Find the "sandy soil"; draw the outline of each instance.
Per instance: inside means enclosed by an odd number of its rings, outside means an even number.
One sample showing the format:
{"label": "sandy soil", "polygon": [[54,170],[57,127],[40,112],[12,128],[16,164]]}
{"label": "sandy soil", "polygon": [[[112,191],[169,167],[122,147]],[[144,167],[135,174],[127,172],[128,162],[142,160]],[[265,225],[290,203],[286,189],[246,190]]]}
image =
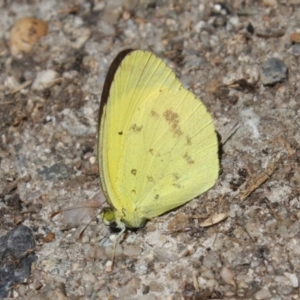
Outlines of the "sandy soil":
{"label": "sandy soil", "polygon": [[[300,76],[299,70],[300,40],[300,1],[231,1],[221,4],[217,1],[160,1],[148,0],[116,1],[32,1],[0,1],[0,201],[0,234],[4,235],[21,223],[31,228],[35,237],[37,260],[32,267],[31,275],[25,283],[16,285],[10,292],[12,298],[19,299],[175,299],[299,299],[300,258],[299,241],[300,237],[299,208],[300,154],[299,150]],[[103,83],[110,64],[118,52],[127,48],[144,49],[152,51],[167,62],[187,88],[201,98],[213,116],[216,128],[223,142],[221,149],[221,174],[216,184],[211,190],[177,210],[156,218],[140,230],[127,232],[117,250],[113,271],[109,272],[112,247],[116,233],[111,232],[97,216],[78,240],[81,229],[106,204],[100,191],[97,163],[97,134],[98,112]],[[17,20],[24,17],[32,17],[44,20],[48,25],[48,34],[38,42],[30,53],[12,56],[9,45],[10,31]],[[221,213],[227,213],[229,217],[218,224],[204,228],[199,225],[207,219]],[[52,212],[74,206],[81,208],[50,218]],[[276,58],[278,63],[270,63],[269,58]]]}

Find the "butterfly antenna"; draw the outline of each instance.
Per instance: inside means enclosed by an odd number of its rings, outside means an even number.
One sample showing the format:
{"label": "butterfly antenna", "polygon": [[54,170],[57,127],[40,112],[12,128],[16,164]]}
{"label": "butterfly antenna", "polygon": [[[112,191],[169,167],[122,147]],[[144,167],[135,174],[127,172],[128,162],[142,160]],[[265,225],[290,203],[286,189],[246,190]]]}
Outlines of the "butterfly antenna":
{"label": "butterfly antenna", "polygon": [[50,218],[54,218],[55,216],[59,214],[64,214],[62,213],[66,212],[79,209],[86,209],[90,208],[92,209],[99,208],[98,206],[88,205],[81,205],[83,206],[78,206],[66,208],[64,209],[60,209],[51,213]]}
{"label": "butterfly antenna", "polygon": [[78,238],[80,241],[86,229],[91,223],[93,221],[94,221],[99,213],[97,212],[91,219],[86,225],[85,223],[84,229],[83,227],[78,236]]}

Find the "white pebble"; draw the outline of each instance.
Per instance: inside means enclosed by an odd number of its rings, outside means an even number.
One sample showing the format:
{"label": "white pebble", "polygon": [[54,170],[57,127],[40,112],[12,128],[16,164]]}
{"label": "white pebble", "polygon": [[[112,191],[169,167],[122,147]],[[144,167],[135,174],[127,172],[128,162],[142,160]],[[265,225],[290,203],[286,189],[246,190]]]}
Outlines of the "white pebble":
{"label": "white pebble", "polygon": [[32,85],[32,90],[44,90],[44,89],[52,87],[56,82],[55,80],[58,74],[56,71],[49,69],[47,70],[41,71],[37,73],[36,77]]}
{"label": "white pebble", "polygon": [[271,294],[268,288],[265,287],[263,288],[257,292],[255,294],[255,299],[260,300],[266,299],[270,299],[271,298]]}
{"label": "white pebble", "polygon": [[235,284],[234,279],[233,281],[234,276],[233,272],[228,268],[224,266],[222,269],[220,274],[222,278],[226,283],[231,285],[234,286],[235,286]]}
{"label": "white pebble", "polygon": [[298,288],[299,286],[299,281],[297,277],[294,273],[290,273],[286,272],[283,274],[290,280],[291,284],[294,288]]}

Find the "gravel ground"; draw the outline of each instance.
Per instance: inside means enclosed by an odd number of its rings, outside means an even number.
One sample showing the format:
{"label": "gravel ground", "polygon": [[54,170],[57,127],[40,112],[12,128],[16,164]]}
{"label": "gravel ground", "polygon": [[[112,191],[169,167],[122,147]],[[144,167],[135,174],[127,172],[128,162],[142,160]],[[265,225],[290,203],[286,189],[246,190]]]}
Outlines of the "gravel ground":
{"label": "gravel ground", "polygon": [[[10,290],[10,297],[18,299],[170,299],[299,299],[300,255],[299,245],[300,233],[299,211],[300,151],[299,116],[300,110],[299,67],[300,45],[300,0],[228,1],[181,0],[85,1],[2,1],[0,3],[0,197],[0,234],[4,235],[21,223],[31,229],[35,239],[37,260],[33,263],[30,277]],[[99,218],[94,218],[80,239],[81,228],[99,211],[104,202],[100,189],[96,156],[98,111],[103,82],[110,63],[119,51],[127,48],[150,50],[165,60],[173,69],[186,87],[200,97],[214,117],[215,125],[222,141],[221,162],[222,171],[216,185],[209,191],[181,208],[148,222],[145,228],[135,231],[128,231],[117,248],[114,269],[109,273],[113,241],[116,235],[105,226]],[[48,34],[36,43],[30,53],[18,54],[9,47],[10,31],[17,20],[24,17],[40,18],[48,24]],[[200,227],[202,222],[220,213],[228,213],[228,218],[210,227]],[[51,218],[52,212],[74,206],[79,207]]]}

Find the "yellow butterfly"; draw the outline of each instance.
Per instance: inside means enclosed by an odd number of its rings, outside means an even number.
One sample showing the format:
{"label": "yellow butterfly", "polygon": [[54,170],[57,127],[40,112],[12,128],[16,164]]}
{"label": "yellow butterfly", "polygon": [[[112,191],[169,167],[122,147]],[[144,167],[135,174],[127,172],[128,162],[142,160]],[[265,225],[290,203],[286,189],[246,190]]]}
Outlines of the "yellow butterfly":
{"label": "yellow butterfly", "polygon": [[99,118],[99,133],[98,156],[100,177],[103,191],[112,208],[103,211],[102,216],[105,222],[113,222],[123,231],[127,228],[139,228],[144,226],[146,221],[184,204],[212,187],[218,177],[219,170],[218,149],[217,137],[212,118],[201,101],[192,93],[184,88],[171,69],[160,59],[148,51],[136,50],[125,50],[119,53],[111,65],[106,78],[102,94]]}

